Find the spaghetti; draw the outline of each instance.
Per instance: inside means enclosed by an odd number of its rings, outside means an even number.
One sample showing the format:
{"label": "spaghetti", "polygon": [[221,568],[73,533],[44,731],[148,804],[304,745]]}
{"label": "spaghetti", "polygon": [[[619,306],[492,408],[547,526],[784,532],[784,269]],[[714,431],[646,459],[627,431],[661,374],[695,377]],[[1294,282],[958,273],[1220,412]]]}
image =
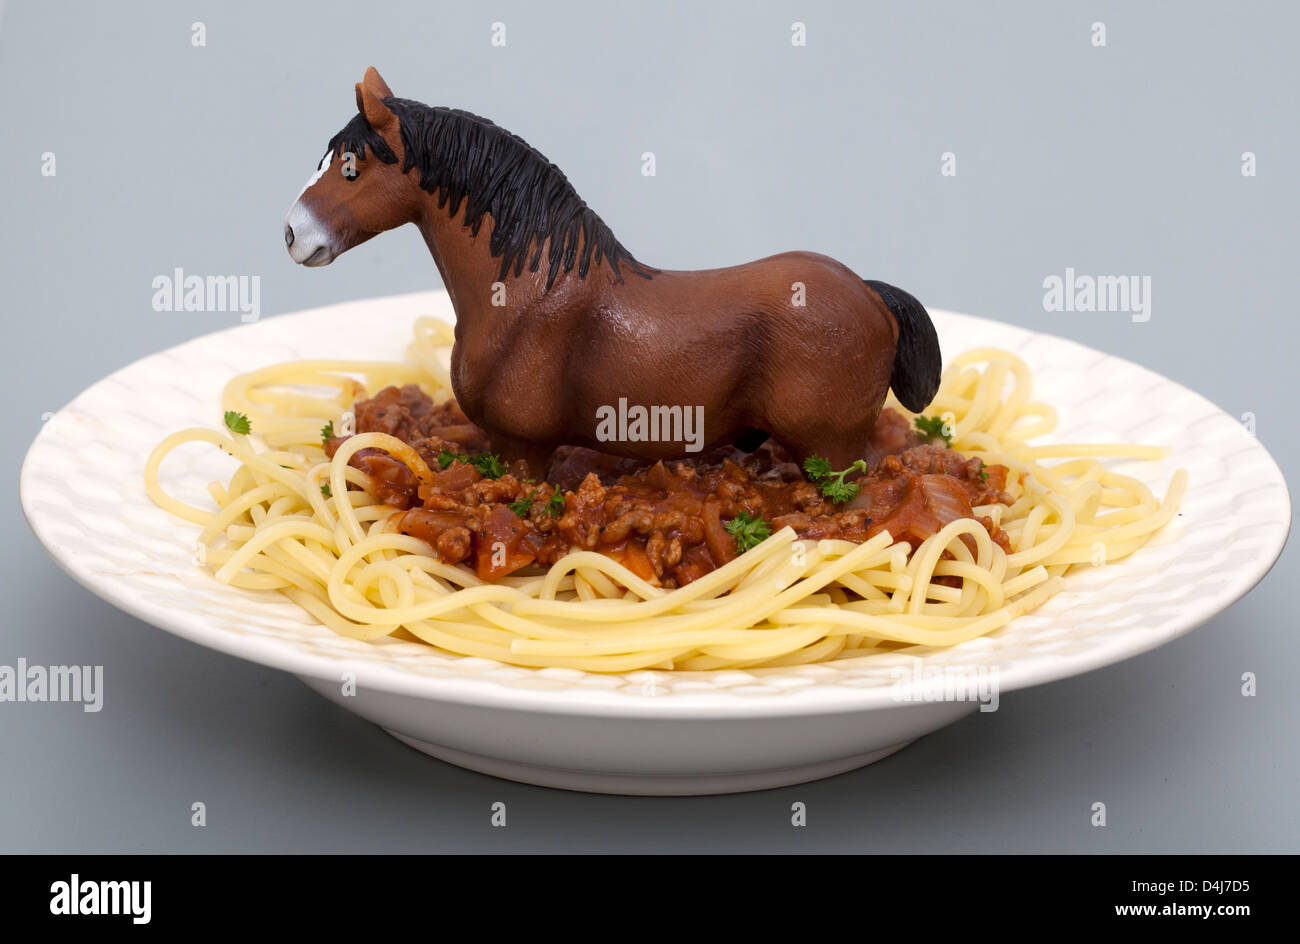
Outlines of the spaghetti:
{"label": "spaghetti", "polygon": [[[915,547],[883,531],[864,541],[802,539],[785,526],[721,566],[678,588],[658,587],[608,555],[575,549],[550,566],[486,581],[468,566],[442,561],[428,542],[393,529],[397,509],[381,501],[370,475],[348,463],[360,450],[383,450],[427,483],[434,474],[413,446],[381,431],[352,434],[328,458],[322,446],[322,424],[349,433],[350,405],[366,391],[413,382],[439,402],[452,397],[447,357],[453,338],[450,324],[420,318],[404,363],[315,360],[280,364],[237,376],[222,393],[223,410],[248,418],[250,433],[192,428],[168,436],[152,453],[144,470],[147,493],[160,507],[201,528],[195,550],[217,579],[242,589],[279,591],[338,634],[362,640],[413,639],[448,652],[526,666],[617,672],[639,669],[696,670],[796,665],[916,646],[949,646],[993,632],[1052,597],[1071,568],[1112,563],[1136,551],[1176,513],[1186,487],[1186,471],[1177,469],[1162,500],[1140,481],[1107,469],[1101,458],[1159,459],[1164,448],[1131,444],[1030,445],[1057,425],[1053,407],[1031,400],[1032,376],[1024,361],[993,347],[967,350],[948,365],[931,411],[942,415],[954,450],[1010,469],[1006,492],[1012,500],[973,508],[1006,535],[1007,552],[974,517],[952,520]],[[159,483],[159,468],[172,450],[191,441],[217,445],[241,463],[228,482],[208,485],[217,510],[202,509],[169,495]]]}

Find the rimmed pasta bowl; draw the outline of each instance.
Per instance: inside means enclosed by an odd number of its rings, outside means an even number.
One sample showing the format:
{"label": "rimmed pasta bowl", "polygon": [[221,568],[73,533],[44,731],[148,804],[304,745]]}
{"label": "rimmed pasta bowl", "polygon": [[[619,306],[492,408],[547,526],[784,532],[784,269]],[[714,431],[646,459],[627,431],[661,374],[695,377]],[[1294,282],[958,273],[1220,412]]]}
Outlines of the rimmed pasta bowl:
{"label": "rimmed pasta bowl", "polygon": [[[1211,618],[1256,585],[1279,555],[1290,524],[1289,494],[1274,460],[1242,426],[1202,397],[1143,368],[1069,341],[970,316],[932,311],[946,354],[989,345],[1013,352],[1033,369],[1034,397],[1059,409],[1059,426],[1043,442],[1155,443],[1170,450],[1165,459],[1119,458],[1106,463],[1113,472],[1163,494],[1180,468],[1187,484],[1167,522],[1124,557],[1054,576],[1051,598],[986,634],[952,645],[873,650],[809,664],[691,671],[590,671],[566,666],[528,667],[386,637],[348,638],[277,592],[222,583],[194,561],[198,525],[180,521],[152,501],[144,487],[144,464],[156,445],[176,430],[220,421],[220,394],[232,376],[260,367],[309,358],[400,360],[417,317],[453,318],[446,293],[436,292],[354,302],[282,316],[201,337],[128,366],[88,389],[46,423],[27,455],[21,478],[22,504],[35,534],[69,574],[113,605],[198,644],[291,672],[319,693],[434,757],[500,777],[568,789],[637,794],[698,794],[762,789],[816,779],[871,763],[979,708],[995,708],[1000,693],[1085,672],[1157,647]],[[185,446],[171,455],[159,474],[169,493],[201,505],[209,482],[229,474],[233,463],[211,448]],[[884,552],[879,567],[898,575],[902,565]],[[852,552],[827,546],[822,564]],[[867,556],[885,550],[861,545],[855,553]]]}

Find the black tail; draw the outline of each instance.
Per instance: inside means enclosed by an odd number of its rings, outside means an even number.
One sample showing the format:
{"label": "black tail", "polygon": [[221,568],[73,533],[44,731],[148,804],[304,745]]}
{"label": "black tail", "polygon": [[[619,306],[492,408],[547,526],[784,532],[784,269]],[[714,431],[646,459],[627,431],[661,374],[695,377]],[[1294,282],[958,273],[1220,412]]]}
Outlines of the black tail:
{"label": "black tail", "polygon": [[907,292],[885,283],[871,280],[863,280],[865,284],[878,293],[896,319],[899,335],[890,383],[896,397],[903,406],[914,413],[920,413],[931,403],[939,388],[942,359],[937,333],[927,312],[917,299]]}

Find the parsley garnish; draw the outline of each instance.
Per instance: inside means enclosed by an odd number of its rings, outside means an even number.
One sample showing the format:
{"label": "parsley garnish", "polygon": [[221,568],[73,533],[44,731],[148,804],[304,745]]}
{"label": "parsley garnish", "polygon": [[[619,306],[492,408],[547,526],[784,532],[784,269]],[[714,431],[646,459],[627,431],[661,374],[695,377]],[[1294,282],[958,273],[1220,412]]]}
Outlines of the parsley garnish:
{"label": "parsley garnish", "polygon": [[234,411],[226,411],[224,415],[225,425],[234,432],[242,434],[248,434],[251,430],[251,426],[249,418],[244,414]]}
{"label": "parsley garnish", "polygon": [[485,453],[472,456],[467,460],[487,478],[498,478],[505,474],[507,470],[506,464],[495,454]]}
{"label": "parsley garnish", "polygon": [[860,459],[838,473],[832,471],[828,459],[814,455],[808,457],[804,463],[804,469],[808,476],[818,487],[823,496],[838,504],[849,501],[856,497],[860,490],[858,486],[844,481],[846,475],[856,470],[866,474],[869,470],[864,460]]}
{"label": "parsley garnish", "polygon": [[335,436],[332,419],[321,428],[320,433],[323,447],[330,439],[335,438]]}
{"label": "parsley garnish", "polygon": [[527,517],[531,510],[533,500],[538,490],[535,486],[526,496],[515,501],[507,505],[514,514],[521,518]]}
{"label": "parsley garnish", "polygon": [[804,469],[810,479],[816,482],[833,475],[829,461],[823,457],[816,455],[811,455],[804,461]]}
{"label": "parsley garnish", "polygon": [[443,447],[438,456],[439,469],[446,469],[454,460],[468,463],[478,470],[486,478],[493,479],[501,477],[508,470],[505,464],[497,455],[490,453],[481,453],[469,455],[456,454]]}
{"label": "parsley garnish", "polygon": [[[535,487],[529,491],[527,496],[507,505],[519,518],[524,518],[531,512],[532,506],[539,489]],[[556,489],[547,502],[545,510],[551,517],[559,517],[564,509],[564,493]]]}
{"label": "parsley garnish", "polygon": [[982,459],[980,460],[981,466],[980,470],[978,474],[982,481],[987,482],[989,478],[988,472],[986,470],[986,466]]}
{"label": "parsley garnish", "polygon": [[742,511],[724,526],[727,531],[734,536],[738,553],[744,553],[756,546],[771,535],[770,525],[763,517],[752,518],[746,511]]}
{"label": "parsley garnish", "polygon": [[917,430],[930,439],[942,439],[947,446],[951,446],[952,434],[945,430],[946,425],[942,417],[931,417],[917,416],[914,420]]}
{"label": "parsley garnish", "polygon": [[331,489],[329,483],[321,483],[320,488],[321,494],[326,498],[332,497]]}

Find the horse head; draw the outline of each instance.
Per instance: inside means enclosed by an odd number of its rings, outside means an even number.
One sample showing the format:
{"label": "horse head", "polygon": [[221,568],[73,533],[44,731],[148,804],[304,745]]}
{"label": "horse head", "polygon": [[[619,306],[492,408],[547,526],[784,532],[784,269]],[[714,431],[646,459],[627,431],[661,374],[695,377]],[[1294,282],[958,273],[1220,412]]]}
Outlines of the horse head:
{"label": "horse head", "polygon": [[309,266],[324,266],[351,248],[380,233],[415,220],[419,212],[419,181],[404,171],[404,152],[398,117],[385,102],[395,97],[373,66],[355,87],[358,114],[331,139],[316,171],[308,181],[286,215],[284,233],[287,249],[294,262]]}

